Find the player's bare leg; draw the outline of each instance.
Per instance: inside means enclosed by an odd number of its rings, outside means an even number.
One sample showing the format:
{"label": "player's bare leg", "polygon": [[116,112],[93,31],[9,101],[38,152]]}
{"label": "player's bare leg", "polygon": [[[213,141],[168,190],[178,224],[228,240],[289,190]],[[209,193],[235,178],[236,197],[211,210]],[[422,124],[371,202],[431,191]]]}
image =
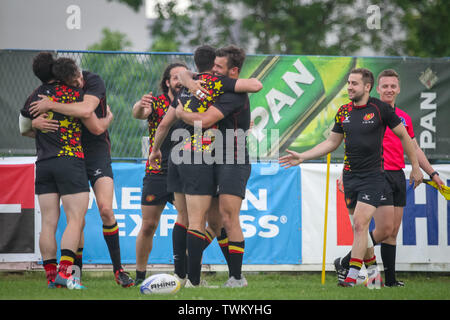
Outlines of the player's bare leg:
{"label": "player's bare leg", "polygon": [[219,197],[219,208],[225,229],[228,236],[228,242],[230,266],[230,277],[225,286],[229,286],[238,287],[247,286],[247,281],[242,275],[242,265],[245,246],[245,242],[239,219],[240,210],[242,202],[242,198],[238,196],[227,194],[221,194]]}
{"label": "player's bare leg", "polygon": [[133,286],[134,282],[127,272],[123,270],[121,262],[119,238],[119,229],[114,214],[112,206],[114,193],[114,183],[112,178],[106,176],[98,179],[94,184],[93,188],[103,225],[103,233],[105,241],[107,245],[113,266],[113,272],[117,283],[124,287],[128,287]]}
{"label": "player's bare leg", "polygon": [[375,222],[375,228],[372,232],[373,237],[376,243],[385,242],[393,232],[394,228],[394,214],[395,216],[394,208],[391,204],[387,206],[379,206],[376,210],[373,217]]}
{"label": "player's bare leg", "polygon": [[43,263],[43,266],[45,270],[47,279],[47,283],[50,288],[54,287],[53,281],[55,280],[57,272],[57,242],[55,236],[60,215],[60,198],[58,193],[49,193],[47,194],[42,194],[38,196],[41,213],[41,230],[39,238],[39,245]]}
{"label": "player's bare leg", "polygon": [[363,263],[364,256],[365,256],[368,244],[368,237],[369,225],[372,217],[376,209],[374,206],[358,201],[355,208],[353,215],[354,231],[354,238],[352,247],[352,251],[350,263],[350,269],[344,282],[339,282],[339,285],[346,286],[352,286],[356,284],[356,280]]}
{"label": "player's bare leg", "polygon": [[84,225],[84,219],[87,211],[89,199],[89,192],[79,192],[81,193],[70,194],[61,196],[61,200],[63,205],[67,220],[67,225],[61,239],[61,255],[58,272],[55,282],[58,285],[69,286],[69,283],[72,283],[73,288],[80,289],[85,288],[79,283],[79,278],[75,279],[72,279],[72,268],[80,242],[82,232]]}
{"label": "player's bare leg", "polygon": [[[153,245],[153,239],[160,220],[161,214],[164,209],[165,205],[141,205],[142,215],[142,222],[141,227],[137,236],[136,243],[136,275],[137,273],[136,281],[145,279],[145,274],[147,266],[149,256],[151,252]],[[144,276],[138,276],[139,273]]]}

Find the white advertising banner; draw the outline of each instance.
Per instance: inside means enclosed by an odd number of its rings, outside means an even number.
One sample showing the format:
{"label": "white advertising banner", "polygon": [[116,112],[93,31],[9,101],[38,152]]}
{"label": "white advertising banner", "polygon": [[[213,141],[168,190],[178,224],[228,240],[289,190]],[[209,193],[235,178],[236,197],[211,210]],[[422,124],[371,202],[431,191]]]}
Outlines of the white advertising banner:
{"label": "white advertising banner", "polygon": [[[404,210],[403,221],[397,239],[397,271],[450,271],[450,265],[450,203],[435,189],[425,184],[422,184],[414,190],[412,187],[407,187],[407,205]],[[302,256],[303,270],[308,269],[320,270],[323,254],[325,210],[326,164],[301,164],[302,221]],[[342,170],[342,164],[330,164],[330,176],[326,247],[326,258],[327,270],[333,270],[332,264],[335,258],[346,255],[351,249],[351,225],[343,202],[343,194],[337,190],[336,182]],[[448,185],[450,178],[450,165],[434,165],[433,167],[438,171],[442,180]],[[375,253],[381,263],[380,247],[376,246]],[[410,165],[405,168],[406,179],[409,179]],[[425,173],[424,178],[429,178]],[[306,268],[308,264],[312,268]]]}

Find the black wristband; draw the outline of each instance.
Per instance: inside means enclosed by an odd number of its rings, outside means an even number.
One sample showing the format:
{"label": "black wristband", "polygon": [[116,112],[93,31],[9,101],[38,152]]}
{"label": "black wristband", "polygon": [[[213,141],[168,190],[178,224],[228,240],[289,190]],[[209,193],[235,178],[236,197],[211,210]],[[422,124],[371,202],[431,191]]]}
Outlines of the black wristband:
{"label": "black wristband", "polygon": [[431,181],[431,179],[435,176],[433,175],[438,175],[439,177],[439,173],[436,171],[432,172],[429,176]]}

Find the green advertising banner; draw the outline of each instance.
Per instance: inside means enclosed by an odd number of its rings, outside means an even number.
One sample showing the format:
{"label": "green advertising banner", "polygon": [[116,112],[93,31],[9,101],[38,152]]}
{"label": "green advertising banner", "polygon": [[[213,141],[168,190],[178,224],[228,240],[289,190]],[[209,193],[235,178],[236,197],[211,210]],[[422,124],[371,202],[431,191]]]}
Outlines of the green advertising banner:
{"label": "green advertising banner", "polygon": [[[450,155],[450,58],[435,59],[382,57],[286,56],[272,55],[247,55],[240,78],[257,77],[263,84],[263,90],[250,96],[252,119],[254,123],[248,139],[249,151],[253,160],[277,159],[287,148],[300,152],[308,149],[326,139],[333,124],[335,114],[340,106],[348,102],[346,83],[350,70],[357,67],[369,68],[376,78],[381,71],[387,68],[395,69],[401,77],[401,92],[397,99],[397,105],[411,116],[417,141],[430,160],[449,162]],[[143,137],[149,134],[146,122],[132,118],[131,107],[147,92],[160,93],[159,85],[165,67],[172,62],[184,62],[191,70],[195,70],[192,53],[154,53],[74,51],[55,51],[56,57],[69,57],[75,59],[82,69],[99,74],[105,82],[108,103],[114,115],[114,120],[109,129],[111,140],[111,153],[114,160],[145,158],[148,148]],[[39,51],[33,50],[0,50],[0,107],[3,113],[0,119],[0,156],[35,155],[34,140],[19,135],[18,120],[19,111],[26,99],[41,82],[33,75],[31,66],[33,58]],[[343,157],[343,145],[331,155],[333,160],[340,161]],[[378,97],[374,88],[371,95]]]}
{"label": "green advertising banner", "polygon": [[[241,74],[241,78],[256,77],[262,81],[264,87],[261,91],[250,96],[252,115],[254,125],[249,136],[249,150],[253,159],[275,159],[287,148],[300,152],[308,149],[325,140],[334,123],[334,117],[339,107],[349,101],[346,86],[348,74],[352,68],[366,67],[373,72],[376,80],[379,73],[385,69],[395,69],[400,75],[401,92],[397,99],[397,106],[405,111],[411,116],[417,141],[430,159],[446,161],[450,159],[450,79],[449,59],[390,58],[366,57],[361,58],[347,57],[302,56],[248,56]],[[333,153],[333,159],[343,158],[343,146]],[[370,95],[378,97],[375,87]]]}

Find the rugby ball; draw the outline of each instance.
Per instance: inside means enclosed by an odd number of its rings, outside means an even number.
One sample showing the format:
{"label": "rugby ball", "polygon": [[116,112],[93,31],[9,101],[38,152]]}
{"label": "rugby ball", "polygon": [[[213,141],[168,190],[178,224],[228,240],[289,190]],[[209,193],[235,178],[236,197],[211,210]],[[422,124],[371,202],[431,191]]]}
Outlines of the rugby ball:
{"label": "rugby ball", "polygon": [[172,275],[168,274],[156,274],[149,277],[144,280],[140,287],[140,292],[143,294],[172,294],[178,292],[180,288],[180,283],[178,279]]}

